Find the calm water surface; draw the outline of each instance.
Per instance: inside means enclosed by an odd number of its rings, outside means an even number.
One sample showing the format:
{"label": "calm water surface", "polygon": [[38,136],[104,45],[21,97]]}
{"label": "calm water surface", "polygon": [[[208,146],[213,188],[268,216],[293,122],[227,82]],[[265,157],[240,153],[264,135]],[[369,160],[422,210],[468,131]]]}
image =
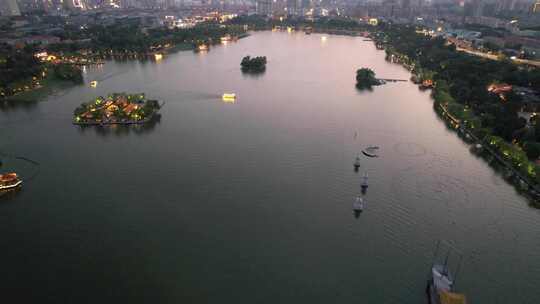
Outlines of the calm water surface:
{"label": "calm water surface", "polygon": [[[4,170],[16,170],[28,179],[20,193],[0,202],[0,265],[3,275],[2,294],[42,303],[336,303],[424,303],[424,286],[436,239],[450,240],[465,253],[457,288],[467,294],[471,303],[537,303],[540,293],[540,211],[530,208],[526,201],[437,118],[428,92],[421,92],[411,83],[391,83],[368,92],[358,92],[354,86],[354,73],[358,67],[371,67],[379,77],[409,79],[408,71],[384,61],[384,53],[360,38],[312,35],[263,32],[255,34],[236,43],[216,47],[207,53],[184,52],[167,56],[160,63],[114,62],[87,70],[86,81],[99,80],[99,87],[78,86],[49,97],[45,101],[23,108],[3,108],[0,113],[0,150],[5,154],[28,157],[42,164],[38,167],[24,161],[4,156]],[[160,123],[146,128],[81,129],[70,124],[74,107],[98,95],[121,91],[142,92],[166,102]],[[239,68],[240,59],[247,54],[268,56],[267,72],[257,76],[242,75]],[[366,171],[371,175],[365,212],[357,220],[351,212],[352,200],[359,191],[360,175]],[[363,159],[359,175],[352,171],[353,158],[367,145],[381,146],[380,159]],[[234,92],[239,96],[235,104],[221,102],[222,92]]]}

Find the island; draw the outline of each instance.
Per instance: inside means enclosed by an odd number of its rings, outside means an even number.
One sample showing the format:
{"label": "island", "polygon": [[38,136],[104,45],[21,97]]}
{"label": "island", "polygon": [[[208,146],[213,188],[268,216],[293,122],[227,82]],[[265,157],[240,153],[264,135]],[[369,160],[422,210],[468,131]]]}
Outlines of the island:
{"label": "island", "polygon": [[251,58],[250,56],[246,56],[242,59],[241,64],[241,68],[243,72],[249,72],[256,73],[265,71],[267,60],[265,56],[255,57]]}
{"label": "island", "polygon": [[73,123],[77,125],[105,125],[122,124],[126,125],[131,124],[144,124],[151,121],[156,115],[161,106],[157,100],[146,100],[145,95],[141,94],[114,93],[109,95],[105,98],[100,96],[89,102],[82,104],[74,110],[74,116]]}
{"label": "island", "polygon": [[373,87],[371,86],[376,86],[384,84],[384,81],[380,80],[375,77],[375,72],[372,70],[368,68],[362,68],[357,70],[356,75],[356,87],[359,89],[370,89]]}

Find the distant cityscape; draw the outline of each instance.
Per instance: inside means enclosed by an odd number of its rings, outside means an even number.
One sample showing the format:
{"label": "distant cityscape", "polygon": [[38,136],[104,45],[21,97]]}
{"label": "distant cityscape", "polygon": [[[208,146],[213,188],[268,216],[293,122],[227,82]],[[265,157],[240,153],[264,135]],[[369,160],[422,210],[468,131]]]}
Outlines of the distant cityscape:
{"label": "distant cityscape", "polygon": [[390,22],[400,24],[414,24],[431,30],[433,34],[444,36],[459,47],[473,51],[505,51],[509,57],[518,57],[526,59],[540,59],[540,0],[326,0],[0,0],[0,43],[11,44],[39,44],[44,45],[60,43],[66,26],[83,29],[95,25],[113,25],[128,20],[138,22],[147,28],[157,28],[165,26],[171,28],[189,28],[200,22],[209,21],[224,21],[239,15],[261,15],[270,19],[299,18],[310,20],[327,17],[354,20],[360,23],[375,22]]}
{"label": "distant cityscape", "polygon": [[312,15],[324,15],[332,11],[351,16],[360,16],[367,15],[394,18],[406,18],[426,16],[441,17],[451,16],[469,18],[488,17],[501,18],[516,17],[539,20],[535,13],[540,13],[540,0],[0,0],[0,16],[17,16],[39,11],[49,14],[66,14],[78,11],[85,11],[115,9],[157,9],[161,10],[194,7],[203,7],[219,9],[245,9],[249,11],[264,14]]}

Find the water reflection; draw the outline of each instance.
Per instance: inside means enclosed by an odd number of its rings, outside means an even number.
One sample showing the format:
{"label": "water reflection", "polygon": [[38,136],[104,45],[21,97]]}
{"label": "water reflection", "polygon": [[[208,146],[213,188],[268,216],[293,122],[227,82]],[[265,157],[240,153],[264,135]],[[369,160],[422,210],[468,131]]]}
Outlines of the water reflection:
{"label": "water reflection", "polygon": [[5,112],[14,111],[20,109],[29,110],[36,107],[37,105],[37,100],[11,100],[7,99],[1,100],[0,98],[0,111]]}
{"label": "water reflection", "polygon": [[77,126],[79,133],[83,135],[88,132],[94,132],[98,135],[103,137],[114,136],[120,137],[121,136],[127,136],[131,134],[140,135],[153,131],[158,124],[160,123],[161,119],[161,114],[156,114],[152,120],[145,124],[135,125],[116,125],[94,126]]}
{"label": "water reflection", "polygon": [[254,78],[256,79],[261,77],[265,74],[266,70],[266,68],[262,69],[264,70],[256,71],[249,71],[242,69],[242,76],[245,78]]}
{"label": "water reflection", "polygon": [[1,190],[0,193],[0,201],[3,205],[4,204],[8,201],[9,201],[14,197],[21,191],[22,187],[20,186],[15,188],[7,190]]}
{"label": "water reflection", "polygon": [[356,84],[356,88],[358,92],[371,92],[373,91],[373,87],[371,86],[364,86]]}

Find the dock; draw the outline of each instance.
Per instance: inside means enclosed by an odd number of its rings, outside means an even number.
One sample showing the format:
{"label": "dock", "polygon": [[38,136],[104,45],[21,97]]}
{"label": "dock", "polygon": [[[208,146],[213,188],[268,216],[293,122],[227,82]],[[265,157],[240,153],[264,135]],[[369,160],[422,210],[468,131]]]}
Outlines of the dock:
{"label": "dock", "polygon": [[404,79],[394,79],[384,78],[380,78],[378,79],[386,82],[408,82],[408,80]]}

